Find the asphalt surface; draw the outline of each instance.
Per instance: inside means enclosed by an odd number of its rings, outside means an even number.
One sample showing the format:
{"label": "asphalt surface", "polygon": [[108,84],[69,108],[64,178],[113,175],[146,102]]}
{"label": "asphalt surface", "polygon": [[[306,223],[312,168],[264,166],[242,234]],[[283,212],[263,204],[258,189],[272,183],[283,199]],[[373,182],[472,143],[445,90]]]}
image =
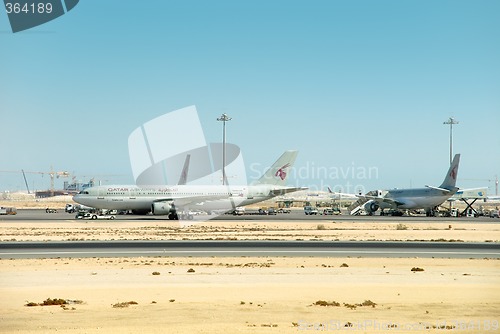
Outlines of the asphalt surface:
{"label": "asphalt surface", "polygon": [[351,242],[297,241],[104,241],[100,242],[4,242],[0,243],[0,259],[37,258],[71,258],[94,257],[137,257],[142,256],[157,257],[190,256],[194,257],[229,256],[277,256],[300,257],[394,257],[399,258],[422,257],[457,258],[500,258],[500,245],[493,243],[468,243],[458,242],[454,243],[430,242]]}
{"label": "asphalt surface", "polygon": [[[197,219],[223,221],[227,220],[240,221],[290,221],[299,222],[322,221],[328,220],[341,222],[345,221],[364,222],[362,221],[377,222],[421,222],[423,223],[436,222],[472,223],[476,222],[481,223],[485,223],[500,224],[500,218],[478,217],[462,217],[458,218],[452,217],[435,217],[415,216],[351,216],[346,214],[338,215],[317,215],[307,216],[300,210],[295,210],[287,214],[267,215],[249,214],[240,216],[228,215],[213,216],[207,215],[198,216]],[[10,216],[0,215],[0,223],[8,221],[28,221],[36,223],[41,223],[51,221],[68,221],[72,220],[77,221],[74,213],[70,214],[60,210],[56,213],[47,213],[42,209],[29,209],[25,210],[19,210],[17,215]],[[168,221],[167,216],[139,215],[116,215],[115,221]]]}

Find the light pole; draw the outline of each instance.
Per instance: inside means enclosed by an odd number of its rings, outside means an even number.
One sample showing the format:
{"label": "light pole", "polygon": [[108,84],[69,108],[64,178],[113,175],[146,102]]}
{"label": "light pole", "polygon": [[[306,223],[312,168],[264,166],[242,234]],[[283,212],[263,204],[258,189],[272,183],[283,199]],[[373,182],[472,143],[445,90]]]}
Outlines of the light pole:
{"label": "light pole", "polygon": [[452,162],[452,142],[453,144],[452,137],[452,133],[453,125],[455,124],[459,124],[458,120],[457,122],[453,117],[451,117],[445,122],[442,123],[448,125],[450,125],[450,166]]}
{"label": "light pole", "polygon": [[223,113],[218,119],[217,117],[217,121],[222,121],[223,123],[223,139],[222,166],[222,184],[225,185],[226,181],[225,167],[226,163],[226,155],[225,151],[226,147],[226,122],[231,120],[232,118],[227,115],[228,114]]}

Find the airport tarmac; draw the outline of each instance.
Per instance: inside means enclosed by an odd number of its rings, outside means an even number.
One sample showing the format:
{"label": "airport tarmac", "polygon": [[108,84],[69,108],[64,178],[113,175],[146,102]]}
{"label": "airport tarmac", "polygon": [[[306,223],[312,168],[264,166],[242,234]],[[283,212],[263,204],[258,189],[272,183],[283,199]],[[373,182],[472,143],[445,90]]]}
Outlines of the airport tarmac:
{"label": "airport tarmac", "polygon": [[[482,216],[478,217],[426,217],[425,215],[413,216],[381,216],[377,215],[371,216],[363,215],[357,216],[353,216],[345,214],[339,215],[305,215],[302,210],[292,210],[291,213],[283,213],[275,215],[270,215],[248,214],[239,216],[230,214],[218,215],[205,215],[195,216],[195,220],[234,221],[283,221],[306,222],[322,221],[355,222],[412,222],[417,223],[440,222],[444,224],[449,223],[483,223],[500,224],[500,218],[491,218]],[[83,221],[79,219],[75,219],[76,213],[67,213],[60,209],[55,213],[46,213],[44,209],[23,209],[18,211],[17,215],[8,215],[0,216],[0,224],[5,221],[27,221],[36,222],[59,221],[66,221],[70,220]],[[140,221],[162,221],[169,222],[168,216],[140,215],[115,215],[116,220],[129,222]]]}
{"label": "airport tarmac", "polygon": [[45,210],[20,210],[17,216],[0,216],[0,241],[47,242],[70,241],[110,241],[137,240],[152,241],[175,240],[243,240],[322,241],[404,241],[421,242],[425,241],[440,242],[485,242],[496,243],[500,242],[500,220],[489,218],[439,218],[417,217],[345,216],[305,216],[300,211],[272,216],[251,215],[247,216],[224,215],[219,219],[205,220],[208,216],[197,216],[194,221],[181,221],[169,220],[162,216],[117,215],[115,220],[89,220],[75,219],[75,215],[62,212],[45,214]]}
{"label": "airport tarmac", "polygon": [[0,259],[35,258],[70,258],[93,257],[152,257],[156,256],[167,257],[177,256],[186,257],[242,257],[247,256],[270,257],[276,256],[303,257],[393,257],[470,258],[485,258],[500,259],[500,243],[483,243],[403,242],[335,242],[313,241],[229,241],[114,241],[92,242],[6,242],[0,243]]}

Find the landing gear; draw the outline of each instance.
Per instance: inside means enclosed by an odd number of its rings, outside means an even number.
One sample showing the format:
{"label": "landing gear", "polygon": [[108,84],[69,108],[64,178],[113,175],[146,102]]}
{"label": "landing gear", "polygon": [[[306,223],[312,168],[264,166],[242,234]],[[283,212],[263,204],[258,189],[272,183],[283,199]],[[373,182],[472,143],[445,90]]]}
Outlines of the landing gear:
{"label": "landing gear", "polygon": [[426,216],[429,217],[438,217],[439,215],[439,211],[436,206],[435,208],[430,209],[426,210]]}
{"label": "landing gear", "polygon": [[194,216],[193,215],[188,213],[189,214],[181,213],[180,216],[175,212],[168,214],[168,219],[171,220],[180,220],[178,219],[185,220],[193,220],[194,218]]}
{"label": "landing gear", "polygon": [[194,215],[188,211],[172,210],[168,215],[168,219],[171,220],[180,220],[178,219],[185,220],[192,220],[194,219]]}
{"label": "landing gear", "polygon": [[170,213],[168,216],[169,220],[179,220],[179,218],[177,214],[178,213],[173,212],[175,213]]}

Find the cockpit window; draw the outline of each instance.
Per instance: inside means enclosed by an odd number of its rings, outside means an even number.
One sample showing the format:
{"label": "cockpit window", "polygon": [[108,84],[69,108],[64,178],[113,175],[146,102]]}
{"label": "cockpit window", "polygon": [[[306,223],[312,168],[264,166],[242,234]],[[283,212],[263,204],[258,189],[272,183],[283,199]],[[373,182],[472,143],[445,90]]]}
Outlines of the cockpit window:
{"label": "cockpit window", "polygon": [[80,194],[87,194],[88,196],[89,192],[85,190],[83,190],[78,193]]}

